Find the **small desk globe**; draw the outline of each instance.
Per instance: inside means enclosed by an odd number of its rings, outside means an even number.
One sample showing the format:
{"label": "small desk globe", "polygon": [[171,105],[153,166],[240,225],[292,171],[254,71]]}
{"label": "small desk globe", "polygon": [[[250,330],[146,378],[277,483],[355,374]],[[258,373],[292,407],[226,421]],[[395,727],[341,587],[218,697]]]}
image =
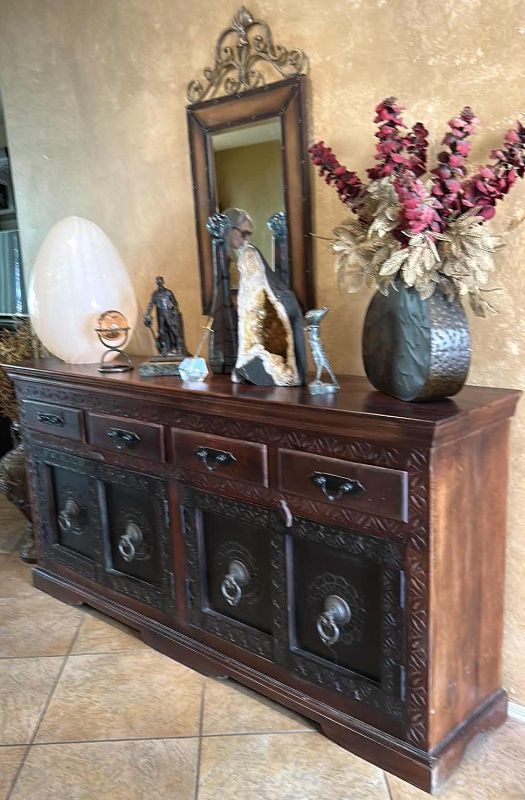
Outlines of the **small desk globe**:
{"label": "small desk globe", "polygon": [[[99,316],[97,326],[95,330],[101,343],[107,348],[103,354],[99,366],[99,372],[125,372],[133,369],[132,363],[130,357],[120,349],[127,344],[130,328],[127,322],[126,316],[119,311],[115,310],[109,310],[104,312]],[[120,361],[111,361],[115,356],[122,357]]]}
{"label": "small desk globe", "polygon": [[125,315],[118,311],[114,310],[109,310],[100,315],[98,322],[97,331],[102,341],[112,347],[118,348],[123,346],[126,342],[129,326]]}

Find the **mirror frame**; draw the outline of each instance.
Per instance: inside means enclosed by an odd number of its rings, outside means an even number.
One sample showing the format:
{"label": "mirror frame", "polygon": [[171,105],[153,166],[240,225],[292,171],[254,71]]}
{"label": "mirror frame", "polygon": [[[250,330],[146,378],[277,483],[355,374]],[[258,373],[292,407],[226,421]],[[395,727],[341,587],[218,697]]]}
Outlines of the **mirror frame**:
{"label": "mirror frame", "polygon": [[306,76],[299,75],[258,88],[189,105],[187,109],[188,132],[191,161],[203,313],[209,316],[212,310],[214,273],[211,238],[206,226],[209,217],[217,212],[217,193],[212,136],[216,132],[274,117],[281,117],[283,184],[288,231],[288,253],[290,284],[304,310],[315,307],[315,292],[312,259],[310,177],[305,120],[305,90]]}

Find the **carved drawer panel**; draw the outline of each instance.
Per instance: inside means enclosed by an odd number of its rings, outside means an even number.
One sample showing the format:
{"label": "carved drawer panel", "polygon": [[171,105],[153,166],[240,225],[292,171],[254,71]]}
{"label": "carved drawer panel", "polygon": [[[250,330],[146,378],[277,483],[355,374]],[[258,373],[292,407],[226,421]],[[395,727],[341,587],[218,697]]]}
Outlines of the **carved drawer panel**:
{"label": "carved drawer panel", "polygon": [[322,457],[311,454],[281,449],[279,453],[279,486],[281,490],[304,496],[316,501],[358,510],[362,512],[386,517],[403,522],[408,521],[408,474],[404,471],[350,462],[339,459]]}
{"label": "carved drawer panel", "polygon": [[279,660],[296,675],[359,702],[364,702],[398,720],[402,720],[404,693],[403,636],[404,580],[401,551],[397,546],[374,538],[295,517],[293,524],[281,541],[275,540],[274,567],[281,598],[275,605],[277,651]]}
{"label": "carved drawer panel", "polygon": [[34,468],[33,474],[38,500],[38,507],[42,522],[41,559],[45,565],[55,562],[65,565],[90,578],[97,578],[97,565],[101,563],[102,549],[97,483],[92,473],[92,463],[87,460],[47,448],[33,447]]}
{"label": "carved drawer panel", "polygon": [[183,492],[183,518],[189,579],[189,611],[192,624],[266,658],[273,658],[272,618],[271,539],[273,525],[278,523],[278,515],[271,510],[205,494],[184,487]]}
{"label": "carved drawer panel", "polygon": [[166,483],[156,478],[100,465],[97,470],[100,483],[104,553],[104,582],[116,591],[163,610],[175,610],[175,594],[172,547],[168,510]]}
{"label": "carved drawer panel", "polygon": [[248,442],[231,438],[176,429],[172,429],[172,440],[174,459],[176,466],[195,471],[252,483],[268,487],[267,468],[267,449],[265,444]]}
{"label": "carved drawer panel", "polygon": [[159,424],[137,421],[131,419],[92,413],[87,413],[87,435],[89,443],[102,449],[113,450],[130,454],[137,457],[150,459],[156,461],[165,461],[164,432],[163,426]]}
{"label": "carved drawer panel", "polygon": [[76,440],[83,440],[83,412],[77,409],[53,404],[26,400],[21,402],[21,417],[25,426],[34,430],[55,435],[64,438]]}

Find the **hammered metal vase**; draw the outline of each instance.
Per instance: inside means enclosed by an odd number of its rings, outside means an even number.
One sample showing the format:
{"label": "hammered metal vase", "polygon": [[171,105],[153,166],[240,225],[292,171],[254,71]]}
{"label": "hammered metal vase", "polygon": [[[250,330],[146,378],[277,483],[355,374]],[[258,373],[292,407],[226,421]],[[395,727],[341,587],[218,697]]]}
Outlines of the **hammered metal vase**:
{"label": "hammered metal vase", "polygon": [[376,292],[368,308],[364,324],[362,346],[364,366],[368,379],[377,390],[405,401],[420,401],[449,397],[459,392],[465,382],[470,364],[471,350],[471,340],[466,314],[459,300],[449,301],[438,287],[430,300],[423,300],[416,290],[408,287],[401,281],[397,281],[387,297]]}

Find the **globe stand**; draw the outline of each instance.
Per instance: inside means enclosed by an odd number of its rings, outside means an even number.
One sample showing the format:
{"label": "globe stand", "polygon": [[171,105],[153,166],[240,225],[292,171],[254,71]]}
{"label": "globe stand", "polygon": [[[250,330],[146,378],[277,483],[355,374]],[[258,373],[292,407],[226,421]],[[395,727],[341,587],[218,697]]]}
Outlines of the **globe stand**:
{"label": "globe stand", "polygon": [[[108,341],[108,328],[97,328],[95,329],[100,341],[106,349],[102,356],[98,369],[102,373],[114,373],[125,372],[133,370],[133,366],[129,357],[121,348],[127,344],[130,328],[127,327],[123,328],[111,328],[112,338],[117,338],[120,333],[123,337],[123,341],[119,342],[120,347],[112,344]],[[111,353],[116,353],[124,359],[126,363],[115,363],[113,362],[107,363],[107,359],[109,358]]]}

